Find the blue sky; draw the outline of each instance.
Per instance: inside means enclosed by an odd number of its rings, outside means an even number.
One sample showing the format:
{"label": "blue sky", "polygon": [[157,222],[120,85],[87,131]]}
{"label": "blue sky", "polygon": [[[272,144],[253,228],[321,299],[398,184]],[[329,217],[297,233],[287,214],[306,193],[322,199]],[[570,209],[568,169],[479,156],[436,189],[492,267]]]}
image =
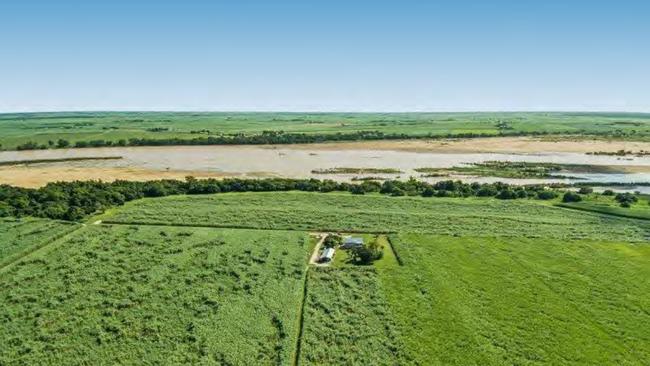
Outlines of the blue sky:
{"label": "blue sky", "polygon": [[650,111],[650,1],[517,0],[420,0],[369,1],[359,0],[279,0],[186,1],[144,0],[1,0],[0,5],[0,112],[75,110],[261,110],[314,111],[443,111],[492,110],[601,110]]}

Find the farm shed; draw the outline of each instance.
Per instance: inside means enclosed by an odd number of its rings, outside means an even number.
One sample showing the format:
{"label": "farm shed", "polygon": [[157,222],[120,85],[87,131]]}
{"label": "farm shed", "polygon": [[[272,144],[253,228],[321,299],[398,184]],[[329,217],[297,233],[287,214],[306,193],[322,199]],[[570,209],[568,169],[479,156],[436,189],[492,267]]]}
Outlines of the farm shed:
{"label": "farm shed", "polygon": [[361,246],[364,244],[363,238],[357,237],[345,237],[341,246],[342,249],[348,249]]}
{"label": "farm shed", "polygon": [[320,258],[320,262],[330,262],[333,258],[335,251],[335,249],[333,248],[328,248],[324,250],[323,253]]}

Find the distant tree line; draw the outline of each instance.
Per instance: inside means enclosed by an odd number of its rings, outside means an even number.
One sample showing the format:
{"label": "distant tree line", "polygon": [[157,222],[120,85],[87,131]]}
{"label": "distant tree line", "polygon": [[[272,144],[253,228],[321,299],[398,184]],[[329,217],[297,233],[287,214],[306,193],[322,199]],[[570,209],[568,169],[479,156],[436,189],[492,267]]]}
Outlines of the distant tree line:
{"label": "distant tree line", "polygon": [[272,178],[268,179],[196,179],[189,176],[185,181],[177,180],[164,180],[141,182],[117,181],[111,183],[96,181],[55,182],[37,189],[23,188],[0,184],[0,216],[31,216],[74,221],[82,219],[89,215],[102,212],[108,208],[122,205],[126,202],[145,197],[158,197],[183,194],[211,194],[225,192],[264,192],[293,190],[312,192],[350,192],[354,194],[379,193],[392,196],[457,197],[493,197],[499,199],[521,199],[525,198],[550,199],[557,197],[557,193],[540,186],[514,186],[502,183],[464,183],[460,181],[443,181],[432,184],[411,179],[407,181],[386,181],[382,183],[370,181],[354,184],[329,180]]}
{"label": "distant tree line", "polygon": [[[164,138],[137,138],[113,140],[98,139],[86,141],[82,140],[73,142],[63,139],[46,143],[39,143],[31,141],[18,145],[16,150],[34,150],[56,148],[71,148],[113,147],[136,146],[168,146],[191,145],[249,145],[315,143],[338,141],[395,140],[404,139],[432,139],[455,138],[475,138],[505,136],[538,136],[543,135],[566,134],[574,135],[579,134],[574,131],[557,132],[539,131],[512,131],[511,130],[489,133],[476,133],[472,132],[460,133],[436,134],[431,133],[415,135],[403,133],[384,133],[380,131],[358,131],[346,133],[317,134],[307,133],[287,133],[283,131],[264,131],[260,134],[228,134],[205,136],[189,138],[176,137]],[[584,134],[599,135],[592,132],[588,133],[585,130]]]}

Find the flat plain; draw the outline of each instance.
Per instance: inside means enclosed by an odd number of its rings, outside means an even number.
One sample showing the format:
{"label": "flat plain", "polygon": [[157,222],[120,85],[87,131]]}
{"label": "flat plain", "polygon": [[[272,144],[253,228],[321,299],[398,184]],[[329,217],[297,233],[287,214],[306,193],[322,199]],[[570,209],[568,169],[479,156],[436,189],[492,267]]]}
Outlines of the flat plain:
{"label": "flat plain", "polygon": [[344,134],[370,131],[415,137],[422,136],[440,136],[470,134],[494,135],[507,134],[590,134],[617,135],[626,139],[645,140],[650,136],[650,114],[638,113],[571,113],[549,112],[475,113],[241,113],[210,112],[202,113],[179,112],[79,112],[75,113],[34,113],[0,114],[0,143],[6,149],[13,149],[19,145],[31,142],[48,146],[50,140],[55,144],[60,138],[70,142],[102,140],[116,142],[133,138],[169,139],[176,138],[186,140],[214,135],[227,134],[260,135],[265,131],[322,135]]}

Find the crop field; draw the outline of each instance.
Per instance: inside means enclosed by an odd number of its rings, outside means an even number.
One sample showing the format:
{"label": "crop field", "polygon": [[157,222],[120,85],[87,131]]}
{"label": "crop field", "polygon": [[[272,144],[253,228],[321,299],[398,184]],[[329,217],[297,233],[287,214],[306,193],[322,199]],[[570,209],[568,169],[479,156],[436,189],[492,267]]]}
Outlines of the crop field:
{"label": "crop field", "polygon": [[356,196],[351,194],[288,192],[259,193],[230,193],[205,196],[173,196],[157,199],[148,199],[136,201],[109,212],[103,218],[106,222],[212,226],[269,229],[356,232],[419,232],[446,235],[474,235],[543,238],[613,240],[645,241],[650,235],[650,222],[582,212],[561,208],[530,200],[505,201],[479,198],[446,198],[390,197],[375,195]]}
{"label": "crop field", "polygon": [[235,134],[258,135],[266,131],[279,131],[323,135],[364,131],[377,131],[387,134],[404,134],[410,136],[441,136],[462,134],[541,133],[603,134],[620,136],[627,138],[644,139],[650,135],[650,114],[635,113],[442,113],[215,113],[123,112],[108,112],[88,113],[44,113],[0,114],[0,143],[6,149],[13,149],[22,144],[32,142],[49,146],[49,141],[56,143],[60,138],[71,142],[101,140],[116,142],[122,139],[140,138],[167,139],[171,138],[188,139],[224,134]]}
{"label": "crop field", "polygon": [[285,365],[294,362],[306,264],[309,247],[306,234],[297,232],[257,231],[90,225],[74,233],[66,242],[47,253],[39,253],[19,262],[0,275],[0,364],[82,364],[89,365],[112,364],[172,364]]}
{"label": "crop field", "polygon": [[309,270],[300,358],[300,364],[307,365],[397,365],[410,361],[405,353],[392,315],[379,284],[377,272],[372,268],[316,268]]}
{"label": "crop field", "polygon": [[23,218],[0,218],[0,268],[16,260],[26,254],[62,236],[78,227],[78,225],[73,223],[43,219]]}
{"label": "crop field", "polygon": [[520,238],[515,241],[478,237],[453,237],[410,234],[400,234],[391,239],[405,266],[388,268],[380,272],[390,305],[401,327],[407,350],[421,365],[495,365],[512,364],[525,365],[558,364],[587,365],[644,365],[650,357],[650,296],[650,246],[615,242],[579,241],[571,242]]}

